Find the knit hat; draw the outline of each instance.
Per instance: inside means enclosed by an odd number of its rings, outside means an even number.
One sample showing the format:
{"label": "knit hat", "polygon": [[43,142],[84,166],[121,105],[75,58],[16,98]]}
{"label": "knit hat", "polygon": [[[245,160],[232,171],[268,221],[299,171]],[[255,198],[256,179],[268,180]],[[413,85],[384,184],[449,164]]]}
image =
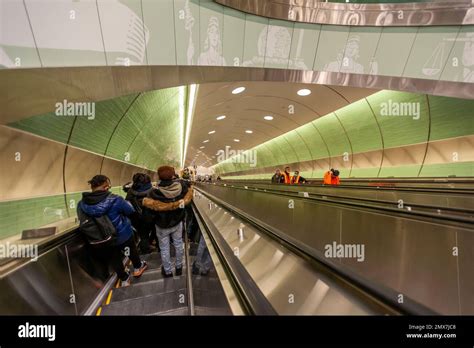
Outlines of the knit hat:
{"label": "knit hat", "polygon": [[175,174],[175,170],[173,167],[169,166],[160,166],[157,171],[159,179],[162,180],[172,180]]}

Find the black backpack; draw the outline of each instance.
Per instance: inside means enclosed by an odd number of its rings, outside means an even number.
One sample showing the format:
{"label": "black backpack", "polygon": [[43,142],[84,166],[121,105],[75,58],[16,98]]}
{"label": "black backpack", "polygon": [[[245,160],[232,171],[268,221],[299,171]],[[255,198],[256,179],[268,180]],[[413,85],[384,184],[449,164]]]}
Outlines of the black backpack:
{"label": "black backpack", "polygon": [[114,243],[117,236],[117,232],[115,227],[111,221],[108,217],[106,212],[103,216],[98,217],[94,217],[86,215],[79,207],[78,212],[80,222],[79,227],[79,231],[84,235],[90,245],[99,246],[110,245]]}

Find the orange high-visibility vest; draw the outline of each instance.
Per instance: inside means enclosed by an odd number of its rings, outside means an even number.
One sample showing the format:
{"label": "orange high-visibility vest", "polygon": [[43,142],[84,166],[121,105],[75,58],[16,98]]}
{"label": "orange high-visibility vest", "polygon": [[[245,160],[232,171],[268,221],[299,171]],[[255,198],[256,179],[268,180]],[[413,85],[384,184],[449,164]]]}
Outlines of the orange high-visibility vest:
{"label": "orange high-visibility vest", "polygon": [[296,184],[298,184],[300,179],[300,175],[296,176],[298,177],[292,176],[291,179],[291,183]]}
{"label": "orange high-visibility vest", "polygon": [[327,171],[324,176],[323,184],[330,185],[332,184],[332,176],[330,171]]}
{"label": "orange high-visibility vest", "polygon": [[292,177],[288,174],[285,172],[283,172],[284,182],[285,184],[289,184],[291,183],[291,179]]}

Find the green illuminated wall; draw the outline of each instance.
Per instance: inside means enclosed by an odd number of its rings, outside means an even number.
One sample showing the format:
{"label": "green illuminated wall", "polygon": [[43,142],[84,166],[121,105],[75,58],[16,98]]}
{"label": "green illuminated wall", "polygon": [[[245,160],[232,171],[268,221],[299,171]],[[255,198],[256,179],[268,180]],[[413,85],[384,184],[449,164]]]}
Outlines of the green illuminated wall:
{"label": "green illuminated wall", "polygon": [[[33,116],[0,128],[0,155],[4,168],[0,173],[1,180],[9,188],[0,194],[0,239],[16,235],[25,230],[55,223],[75,217],[77,204],[81,198],[81,192],[89,190],[87,182],[93,175],[101,173],[107,175],[111,179],[114,193],[124,195],[121,185],[131,180],[133,174],[137,172],[145,172],[154,177],[157,167],[164,164],[180,167],[181,147],[183,133],[181,113],[184,109],[186,92],[186,87],[177,87],[121,97],[95,103],[95,117],[56,115],[56,110],[46,114]],[[21,158],[16,162],[15,153],[21,154]]]}
{"label": "green illuminated wall", "polygon": [[[381,91],[264,143],[252,149],[257,152],[257,166],[252,168],[250,163],[245,163],[245,155],[221,162],[214,167],[216,173],[229,177],[252,178],[268,178],[276,167],[292,164],[293,169],[300,168],[304,177],[322,177],[323,173],[332,166],[341,170],[341,177],[389,177],[474,176],[473,140],[474,136],[474,100],[466,100],[391,91]],[[412,105],[414,114],[397,116],[394,104],[407,106]],[[388,115],[383,114],[391,106]]]}
{"label": "green illuminated wall", "polygon": [[56,115],[54,111],[47,114],[35,116],[10,124],[9,126],[96,153],[155,170],[159,164],[168,164],[174,166],[180,166],[182,132],[179,111],[179,93],[185,93],[185,87],[176,87],[121,97],[95,103],[95,118],[63,116]]}

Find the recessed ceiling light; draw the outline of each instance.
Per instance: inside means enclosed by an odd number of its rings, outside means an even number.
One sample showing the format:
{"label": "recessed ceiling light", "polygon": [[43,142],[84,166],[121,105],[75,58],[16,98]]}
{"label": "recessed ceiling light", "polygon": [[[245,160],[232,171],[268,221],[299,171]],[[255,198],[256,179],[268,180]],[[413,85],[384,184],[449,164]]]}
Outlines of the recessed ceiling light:
{"label": "recessed ceiling light", "polygon": [[254,133],[253,132],[252,130],[246,130],[245,133],[250,134]]}
{"label": "recessed ceiling light", "polygon": [[200,149],[206,148],[205,147],[205,146],[201,146]]}
{"label": "recessed ceiling light", "polygon": [[272,120],[273,120],[273,116],[267,115],[268,116],[264,116],[264,119],[269,121]]}
{"label": "recessed ceiling light", "polygon": [[232,94],[237,94],[242,93],[245,89],[245,87],[239,87],[235,88],[232,92]]}
{"label": "recessed ceiling light", "polygon": [[213,134],[217,131],[213,130],[211,131],[209,131],[208,134]]}
{"label": "recessed ceiling light", "polygon": [[301,89],[297,91],[297,94],[300,96],[306,96],[311,94],[311,90],[307,89]]}
{"label": "recessed ceiling light", "polygon": [[204,140],[203,143],[205,143],[209,142],[209,140]]}
{"label": "recessed ceiling light", "polygon": [[221,120],[226,118],[226,116],[224,115],[220,115],[222,116],[218,116],[217,115],[216,120]]}
{"label": "recessed ceiling light", "polygon": [[234,139],[234,142],[240,142],[240,140],[238,139]]}

